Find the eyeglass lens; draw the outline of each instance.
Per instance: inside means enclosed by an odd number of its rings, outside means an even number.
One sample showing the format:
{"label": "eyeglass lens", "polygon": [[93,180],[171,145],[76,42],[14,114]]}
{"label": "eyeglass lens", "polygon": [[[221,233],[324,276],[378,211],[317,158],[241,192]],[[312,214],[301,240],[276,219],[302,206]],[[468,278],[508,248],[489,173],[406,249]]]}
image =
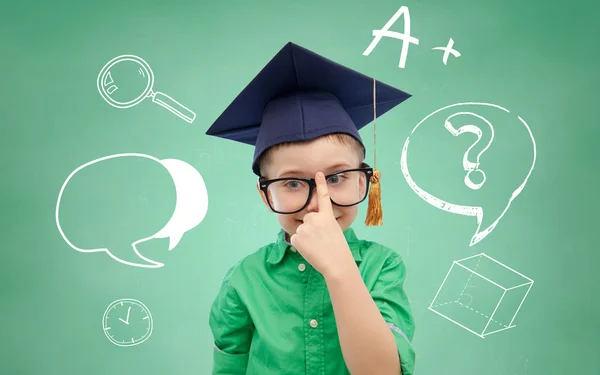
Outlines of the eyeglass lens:
{"label": "eyeglass lens", "polygon": [[[309,198],[310,187],[307,181],[291,178],[274,182],[269,185],[267,189],[269,201],[274,210],[284,213],[290,213],[298,210],[306,204]],[[367,177],[366,173],[362,171],[350,171],[339,173],[328,177],[327,181],[328,191],[332,201],[337,204],[343,206],[357,204],[365,198]]]}

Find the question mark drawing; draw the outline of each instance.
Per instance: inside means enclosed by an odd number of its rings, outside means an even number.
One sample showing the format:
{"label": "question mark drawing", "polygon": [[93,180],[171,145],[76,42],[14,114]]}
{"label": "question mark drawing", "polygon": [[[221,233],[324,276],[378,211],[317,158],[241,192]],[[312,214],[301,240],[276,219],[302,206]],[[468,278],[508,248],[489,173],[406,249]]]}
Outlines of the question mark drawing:
{"label": "question mark drawing", "polygon": [[[454,136],[458,136],[464,133],[472,133],[477,136],[477,140],[468,148],[463,157],[463,168],[467,173],[464,178],[464,184],[473,190],[478,190],[486,182],[486,174],[479,168],[481,155],[489,148],[494,138],[494,130],[492,124],[482,116],[471,112],[458,112],[449,116],[445,121],[444,127]],[[480,143],[483,136],[483,132],[478,126],[470,124],[462,126],[457,129],[453,126],[450,120],[454,117],[460,115],[470,115],[478,118],[485,122],[489,127],[491,131],[491,136],[488,142],[477,155],[474,162],[470,161],[470,155],[473,149]],[[481,183],[474,183],[470,176],[474,171],[479,172],[483,177]]]}

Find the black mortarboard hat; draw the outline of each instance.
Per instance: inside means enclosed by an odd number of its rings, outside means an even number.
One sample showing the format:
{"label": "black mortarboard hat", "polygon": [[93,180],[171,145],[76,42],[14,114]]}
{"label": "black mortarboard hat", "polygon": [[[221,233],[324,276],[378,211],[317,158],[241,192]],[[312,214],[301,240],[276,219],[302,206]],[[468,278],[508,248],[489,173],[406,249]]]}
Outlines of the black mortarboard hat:
{"label": "black mortarboard hat", "polygon": [[282,48],[232,102],[208,130],[207,134],[256,146],[252,166],[253,173],[260,176],[258,161],[261,155],[270,147],[283,142],[307,141],[332,133],[345,133],[354,137],[364,146],[358,130],[410,97],[407,93],[376,80],[330,60],[296,44],[289,42]]}

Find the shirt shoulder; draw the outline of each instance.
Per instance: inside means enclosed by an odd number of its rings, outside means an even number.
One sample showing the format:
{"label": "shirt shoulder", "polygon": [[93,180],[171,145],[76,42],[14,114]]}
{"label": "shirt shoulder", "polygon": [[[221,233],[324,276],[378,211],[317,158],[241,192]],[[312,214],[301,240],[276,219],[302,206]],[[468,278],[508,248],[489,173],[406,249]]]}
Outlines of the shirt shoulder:
{"label": "shirt shoulder", "polygon": [[356,243],[354,252],[358,253],[360,261],[359,267],[362,276],[367,286],[373,285],[379,280],[387,275],[392,270],[400,276],[404,277],[406,270],[404,262],[400,254],[391,247],[378,242],[361,239]]}
{"label": "shirt shoulder", "polygon": [[234,287],[237,286],[242,285],[248,281],[248,275],[255,275],[266,271],[267,267],[267,262],[269,255],[276,243],[273,242],[261,247],[237,261],[234,265],[230,267],[225,276],[223,281]]}
{"label": "shirt shoulder", "polygon": [[359,253],[361,260],[366,261],[373,261],[375,260],[388,262],[393,261],[399,262],[403,263],[402,256],[401,258],[400,254],[390,247],[381,243],[364,239],[362,239],[357,242],[356,247],[357,247],[356,251]]}

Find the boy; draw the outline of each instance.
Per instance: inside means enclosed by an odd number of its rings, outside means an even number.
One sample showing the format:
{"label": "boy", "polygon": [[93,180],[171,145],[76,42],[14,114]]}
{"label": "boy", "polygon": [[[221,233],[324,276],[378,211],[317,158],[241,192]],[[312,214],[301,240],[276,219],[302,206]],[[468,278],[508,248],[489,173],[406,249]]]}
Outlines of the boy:
{"label": "boy", "polygon": [[[414,327],[410,306],[403,290],[405,267],[399,255],[385,246],[357,238],[351,226],[357,215],[358,204],[366,198],[371,183],[378,189],[378,172],[364,163],[365,148],[357,130],[408,98],[408,94],[362,75],[289,42],[243,91],[209,129],[207,134],[255,145],[253,172],[259,176],[257,187],[264,203],[276,215],[282,228],[276,240],[246,257],[229,269],[224,278],[221,289],[212,306],[209,323],[215,339],[213,375],[269,375],[273,374],[340,375],[413,375],[415,355],[411,345]],[[369,223],[381,224],[381,214],[369,195]]]}

